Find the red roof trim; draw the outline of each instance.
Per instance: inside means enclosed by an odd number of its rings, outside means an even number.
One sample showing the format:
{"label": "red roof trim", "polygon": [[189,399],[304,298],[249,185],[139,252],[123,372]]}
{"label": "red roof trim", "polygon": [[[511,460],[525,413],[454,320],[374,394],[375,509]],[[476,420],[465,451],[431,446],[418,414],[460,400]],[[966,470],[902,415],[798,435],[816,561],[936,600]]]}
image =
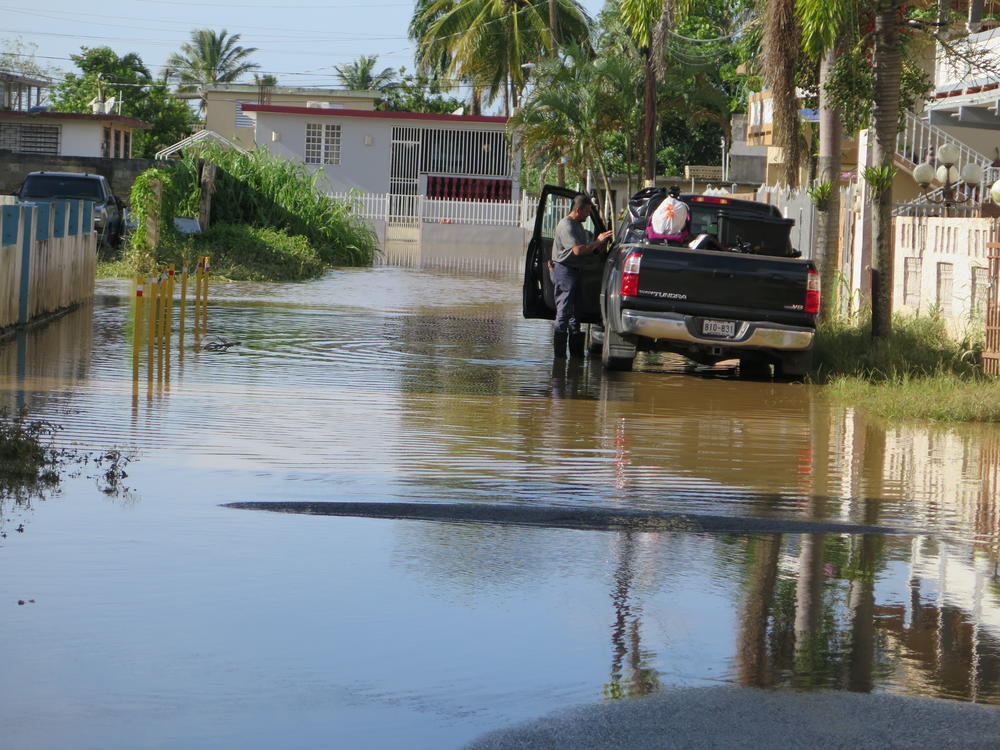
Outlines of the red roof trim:
{"label": "red roof trim", "polygon": [[502,125],[507,123],[507,117],[498,116],[464,115],[384,111],[376,111],[312,107],[305,107],[274,105],[244,104],[241,109],[245,112],[257,112],[283,114],[344,117],[355,117],[385,119],[422,120],[427,121],[493,123]]}
{"label": "red roof trim", "polygon": [[151,129],[151,124],[134,118],[113,114],[93,114],[54,112],[30,112],[0,110],[0,117],[12,119],[69,119],[98,122],[113,122],[139,129]]}

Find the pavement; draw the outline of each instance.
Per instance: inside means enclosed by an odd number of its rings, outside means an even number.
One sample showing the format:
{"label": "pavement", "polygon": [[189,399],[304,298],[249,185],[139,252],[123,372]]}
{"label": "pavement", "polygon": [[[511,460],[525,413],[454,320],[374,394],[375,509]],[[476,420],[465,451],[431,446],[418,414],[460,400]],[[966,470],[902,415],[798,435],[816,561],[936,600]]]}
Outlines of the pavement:
{"label": "pavement", "polygon": [[635,750],[737,748],[883,749],[888,748],[1000,748],[1000,707],[907,696],[826,691],[818,692],[774,691],[726,686],[664,691],[650,696],[581,706],[510,728],[492,731],[467,745],[465,750]]}

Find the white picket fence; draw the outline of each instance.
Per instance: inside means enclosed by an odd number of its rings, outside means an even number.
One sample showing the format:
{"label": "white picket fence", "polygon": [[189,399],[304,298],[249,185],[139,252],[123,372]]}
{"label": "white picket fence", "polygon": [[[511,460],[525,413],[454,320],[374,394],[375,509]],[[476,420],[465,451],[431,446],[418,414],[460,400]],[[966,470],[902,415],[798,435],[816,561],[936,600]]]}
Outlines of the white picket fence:
{"label": "white picket fence", "polygon": [[380,194],[351,192],[331,194],[332,198],[350,204],[358,215],[372,221],[382,221],[392,225],[413,225],[422,223],[459,224],[490,226],[525,227],[533,221],[534,203],[524,199],[508,202],[446,200],[429,198],[418,195]]}

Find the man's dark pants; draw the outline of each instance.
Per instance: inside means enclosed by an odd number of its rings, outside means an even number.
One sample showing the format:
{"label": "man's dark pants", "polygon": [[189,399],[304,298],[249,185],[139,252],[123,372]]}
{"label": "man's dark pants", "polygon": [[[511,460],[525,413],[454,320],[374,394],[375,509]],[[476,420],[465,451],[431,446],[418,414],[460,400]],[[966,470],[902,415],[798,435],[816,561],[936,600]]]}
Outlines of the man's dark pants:
{"label": "man's dark pants", "polygon": [[557,358],[565,357],[567,340],[570,344],[570,352],[572,356],[583,356],[583,344],[577,312],[579,306],[581,287],[581,277],[580,270],[557,262],[553,264],[550,275],[554,288],[556,311],[553,339],[554,353]]}

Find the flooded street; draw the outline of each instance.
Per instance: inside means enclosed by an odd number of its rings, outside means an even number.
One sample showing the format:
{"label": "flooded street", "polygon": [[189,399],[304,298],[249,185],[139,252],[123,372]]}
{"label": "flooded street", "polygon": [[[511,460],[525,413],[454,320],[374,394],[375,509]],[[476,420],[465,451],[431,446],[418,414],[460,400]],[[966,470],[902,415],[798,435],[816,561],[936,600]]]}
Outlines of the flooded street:
{"label": "flooded street", "polygon": [[[3,501],[0,535],[0,706],[5,748],[458,748],[490,730],[583,703],[644,695],[656,689],[724,684],[882,692],[1000,704],[1000,427],[885,423],[828,400],[818,387],[744,380],[726,369],[690,371],[676,358],[640,355],[632,373],[603,373],[598,362],[551,362],[549,324],[520,318],[520,279],[382,268],[336,271],[311,284],[212,284],[207,338],[174,340],[169,376],[132,380],[132,290],[126,281],[100,280],[93,304],[0,346],[0,405],[60,424],[59,445],[134,453],[123,487],[109,494],[93,466],[82,466],[48,497]],[[756,519],[752,533],[679,530],[562,528],[479,519],[457,522],[293,514],[222,507],[232,503],[344,502],[555,507],[570,515],[595,510]],[[194,348],[216,339],[242,342],[223,353]],[[877,525],[888,533],[855,533]]]}

